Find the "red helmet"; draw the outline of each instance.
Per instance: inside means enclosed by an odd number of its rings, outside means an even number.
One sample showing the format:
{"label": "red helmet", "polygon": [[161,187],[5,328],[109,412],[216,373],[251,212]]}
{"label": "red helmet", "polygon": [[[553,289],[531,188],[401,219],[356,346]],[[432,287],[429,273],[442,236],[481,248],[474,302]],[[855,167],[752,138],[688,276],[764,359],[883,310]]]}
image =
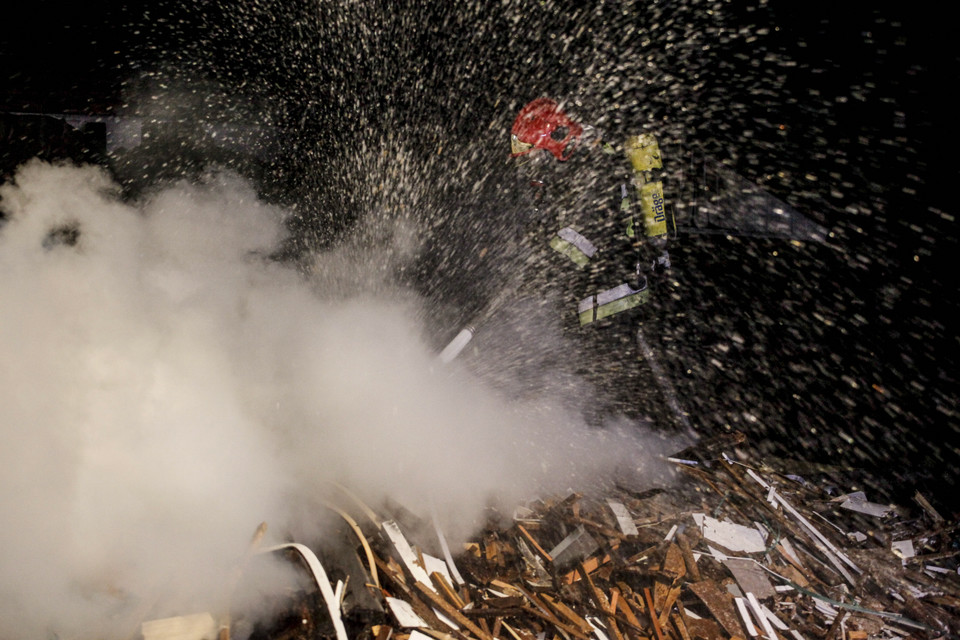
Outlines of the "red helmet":
{"label": "red helmet", "polygon": [[511,144],[512,156],[524,155],[536,149],[543,149],[548,151],[561,161],[567,160],[572,154],[583,132],[582,126],[571,120],[560,108],[556,102],[548,98],[539,98],[529,103],[521,110],[514,123],[511,132]]}

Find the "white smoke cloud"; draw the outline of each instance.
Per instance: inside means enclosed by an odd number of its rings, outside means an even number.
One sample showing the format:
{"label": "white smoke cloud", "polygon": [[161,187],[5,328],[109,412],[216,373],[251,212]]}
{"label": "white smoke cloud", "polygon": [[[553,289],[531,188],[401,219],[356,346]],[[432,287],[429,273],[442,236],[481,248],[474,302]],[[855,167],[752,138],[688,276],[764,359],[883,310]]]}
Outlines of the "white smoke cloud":
{"label": "white smoke cloud", "polygon": [[[121,203],[109,178],[94,167],[52,166],[36,161],[19,170],[14,182],[0,187],[0,206],[8,219],[0,228],[0,495],[5,517],[0,533],[0,638],[35,638],[55,631],[70,637],[127,635],[131,608],[153,618],[222,607],[226,578],[259,523],[267,520],[275,537],[310,525],[309,497],[336,480],[375,502],[389,497],[417,511],[435,505],[455,536],[467,533],[492,499],[508,504],[536,493],[588,485],[623,467],[653,471],[652,438],[640,439],[635,426],[597,431],[545,400],[509,402],[458,366],[441,367],[421,336],[415,295],[386,285],[345,298],[266,258],[284,237],[283,211],[258,201],[251,187],[230,176],[212,175],[202,184],[177,183],[136,204]],[[317,273],[363,272],[365,267],[343,252],[317,258]]]}

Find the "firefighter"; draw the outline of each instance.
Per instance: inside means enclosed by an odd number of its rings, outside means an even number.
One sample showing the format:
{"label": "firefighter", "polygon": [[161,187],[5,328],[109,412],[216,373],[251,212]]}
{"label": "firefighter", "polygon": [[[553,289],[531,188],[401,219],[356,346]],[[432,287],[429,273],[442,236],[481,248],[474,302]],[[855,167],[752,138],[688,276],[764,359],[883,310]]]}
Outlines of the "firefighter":
{"label": "firefighter", "polygon": [[533,206],[527,233],[533,246],[548,247],[552,255],[549,279],[566,282],[567,298],[575,294],[576,318],[582,327],[641,306],[648,301],[650,277],[670,267],[667,245],[667,219],[662,184],[653,173],[663,167],[656,138],[649,133],[630,137],[621,145],[605,141],[596,129],[573,120],[553,99],[539,98],[522,107],[511,129],[511,154],[521,165],[524,178],[529,184]]}

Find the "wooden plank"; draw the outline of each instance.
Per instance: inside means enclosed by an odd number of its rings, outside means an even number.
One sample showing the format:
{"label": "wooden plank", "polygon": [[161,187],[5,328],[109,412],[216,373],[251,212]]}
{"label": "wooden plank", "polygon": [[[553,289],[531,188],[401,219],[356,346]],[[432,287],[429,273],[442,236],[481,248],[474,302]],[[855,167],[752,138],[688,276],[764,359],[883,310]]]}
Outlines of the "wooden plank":
{"label": "wooden plank", "polygon": [[522,590],[516,586],[506,582],[496,579],[490,581],[489,586],[509,596],[520,596],[524,595]]}
{"label": "wooden plank", "polygon": [[348,513],[334,505],[325,501],[321,501],[325,506],[338,514],[345,521],[360,543],[364,551],[367,560],[369,573],[375,587],[379,590],[380,586],[378,574],[373,552],[364,534],[357,523]]}
{"label": "wooden plank", "polygon": [[430,578],[439,593],[446,597],[449,602],[458,609],[462,609],[465,604],[446,579],[444,575],[439,572],[434,572],[430,574]]}
{"label": "wooden plank", "polygon": [[688,588],[704,603],[717,622],[722,626],[729,636],[744,637],[744,632],[734,607],[733,596],[729,593],[720,589],[714,582],[705,580],[697,583],[687,583]]}
{"label": "wooden plank", "polygon": [[679,614],[675,614],[671,616],[671,620],[673,623],[682,640],[692,640],[691,637],[683,620]]}
{"label": "wooden plank", "polygon": [[[617,600],[617,608],[621,613],[630,623],[632,625],[642,630],[644,627],[634,613],[629,603],[626,598],[620,597]],[[615,587],[613,590],[619,594],[619,592]]]}
{"label": "wooden plank", "polygon": [[471,621],[442,597],[434,591],[432,587],[417,582],[414,587],[431,605],[437,608],[445,615],[449,617],[458,624],[472,633],[481,640],[493,640],[492,637]]}
{"label": "wooden plank", "polygon": [[452,627],[437,617],[436,613],[413,593],[403,580],[402,570],[399,566],[391,567],[378,556],[374,556],[381,571],[382,576],[391,583],[393,587],[424,621],[431,627],[435,629],[454,631]]}
{"label": "wooden plank", "polygon": [[658,621],[655,607],[654,606],[653,598],[649,588],[644,588],[644,594],[648,609],[648,614],[651,620],[651,623],[658,640],[664,640],[664,636]]}
{"label": "wooden plank", "polygon": [[590,640],[590,636],[582,632],[578,629],[561,621],[553,614],[537,607],[531,607],[529,606],[524,608],[527,614],[532,615],[548,623],[558,630],[582,640]]}
{"label": "wooden plank", "polygon": [[678,599],[675,603],[678,613],[677,613],[686,627],[689,629],[689,618],[686,612],[686,610],[683,604],[682,599]]}
{"label": "wooden plank", "polygon": [[541,598],[547,605],[552,610],[560,617],[576,626],[583,632],[588,635],[592,632],[592,628],[587,621],[558,599],[555,599],[546,594],[541,594]]}
{"label": "wooden plank", "polygon": [[695,638],[702,638],[705,640],[725,640],[728,636],[722,632],[721,626],[715,621],[711,619],[695,619],[691,618],[686,623],[686,627],[689,633]]}
{"label": "wooden plank", "polygon": [[621,542],[627,539],[627,536],[620,531],[611,528],[603,524],[580,517],[571,519],[575,523],[588,527],[592,530],[608,538]]}
{"label": "wooden plank", "polygon": [[461,611],[462,614],[468,617],[481,619],[490,618],[499,619],[503,617],[512,617],[519,616],[527,611],[523,606],[517,606],[515,607],[475,607]]}
{"label": "wooden plank", "polygon": [[515,640],[526,640],[525,638],[521,637],[521,635],[509,625],[505,622],[501,622],[501,626],[507,630],[510,635]]}
{"label": "wooden plank", "polygon": [[654,611],[661,612],[671,589],[671,584],[668,583],[664,576],[658,576],[654,584],[653,595]]}
{"label": "wooden plank", "polygon": [[679,586],[673,588],[669,591],[658,619],[658,623],[662,628],[666,626],[669,619],[670,612],[681,591],[681,587]]}
{"label": "wooden plank", "polygon": [[411,575],[417,582],[426,585],[429,589],[433,589],[430,579],[426,571],[423,567],[422,561],[417,552],[415,552],[400,530],[399,527],[395,521],[382,522],[382,528],[392,543],[400,558]]}
{"label": "wooden plank", "polygon": [[686,566],[681,548],[676,544],[671,543],[667,547],[665,557],[660,569],[666,574],[673,577],[674,583],[684,577],[687,572]]}
{"label": "wooden plank", "polygon": [[[596,556],[584,560],[581,564],[583,564],[589,573],[592,573],[602,566],[610,561],[611,557],[609,555],[605,555],[601,558]],[[579,580],[579,568],[572,570],[563,576],[562,581],[565,584],[569,585]]]}
{"label": "wooden plank", "polygon": [[638,610],[646,615],[650,615],[648,609],[642,593],[633,593],[632,604],[636,610]]}
{"label": "wooden plank", "polygon": [[490,628],[488,623],[486,619],[481,617],[477,621],[482,630],[487,634],[492,636]]}
{"label": "wooden plank", "polygon": [[661,542],[638,553],[630,557],[626,561],[626,565],[634,565],[638,564],[647,558],[652,556],[657,553],[664,543]]}
{"label": "wooden plank", "polygon": [[609,602],[603,592],[596,587],[593,582],[583,563],[580,563],[579,568],[582,580],[591,598],[597,606],[604,614],[608,629],[616,640],[624,640],[622,635],[618,627]]}
{"label": "wooden plank", "polygon": [[515,588],[522,592],[523,594],[533,606],[532,608],[526,608],[527,612],[532,614],[548,622],[555,627],[564,631],[582,640],[587,640],[589,636],[578,629],[561,621],[557,616],[550,611],[544,603],[540,601],[535,595],[517,584]]}
{"label": "wooden plank", "polygon": [[553,560],[549,553],[545,550],[539,544],[526,529],[524,526],[518,523],[516,526],[518,530],[526,541],[530,544],[541,557],[548,562],[552,563]]}
{"label": "wooden plank", "polygon": [[698,567],[691,548],[689,539],[684,532],[677,535],[677,543],[681,551],[686,568],[687,573],[691,582],[699,582],[701,578]]}
{"label": "wooden plank", "polygon": [[629,623],[625,631],[633,640],[647,640],[646,635],[646,628],[639,620],[633,611],[627,598],[622,596],[617,588],[611,590],[617,593],[616,607],[626,622]]}
{"label": "wooden plank", "polygon": [[841,610],[835,618],[824,636],[826,640],[832,640],[837,636],[837,632],[842,628],[841,625],[844,619],[847,614],[847,610]]}
{"label": "wooden plank", "polygon": [[378,530],[381,528],[380,520],[376,513],[354,493],[339,483],[332,483],[333,486],[351,501],[359,508]]}

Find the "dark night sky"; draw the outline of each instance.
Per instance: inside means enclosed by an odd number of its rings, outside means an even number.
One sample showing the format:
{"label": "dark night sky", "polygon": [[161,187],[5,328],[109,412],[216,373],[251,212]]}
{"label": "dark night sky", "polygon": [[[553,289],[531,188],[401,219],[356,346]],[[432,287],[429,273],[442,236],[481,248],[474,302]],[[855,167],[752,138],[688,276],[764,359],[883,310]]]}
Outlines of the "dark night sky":
{"label": "dark night sky", "polygon": [[109,96],[116,86],[115,75],[124,65],[121,55],[115,54],[122,46],[127,36],[127,29],[116,24],[124,22],[123,11],[109,8],[109,3],[92,5],[39,2],[35,3],[15,3],[13,9],[7,9],[6,27],[0,34],[0,65],[4,70],[0,93],[17,91],[32,97],[48,94],[73,94],[74,100],[104,92]]}
{"label": "dark night sky", "polygon": [[[44,1],[17,3],[6,14],[6,27],[0,34],[0,101],[10,108],[20,108],[20,101],[58,103],[78,111],[116,102],[121,97],[121,83],[160,62],[177,65],[191,64],[205,73],[242,82],[245,73],[255,84],[266,73],[284,74],[283,68],[268,72],[278,39],[295,39],[298,33],[310,34],[294,24],[302,15],[273,12],[269,2],[239,3],[235,6],[261,7],[245,12],[223,8],[216,3],[144,2],[63,3]],[[932,12],[915,11],[907,7],[888,9],[881,24],[876,19],[877,11],[832,11],[830,2],[796,3],[774,2],[769,5],[770,21],[783,26],[765,41],[765,47],[779,47],[799,63],[795,69],[785,69],[782,87],[798,96],[802,107],[785,110],[784,117],[804,117],[804,93],[815,86],[824,98],[848,93],[851,85],[875,84],[876,89],[865,91],[869,104],[834,104],[838,128],[884,130],[895,119],[905,120],[909,137],[917,145],[915,170],[927,177],[928,198],[946,207],[953,199],[946,186],[957,178],[957,163],[944,151],[960,141],[951,95],[958,73],[958,54],[950,48],[949,27]],[[245,50],[238,45],[243,29],[237,24],[249,18],[254,34],[268,43],[257,56],[255,43]],[[725,93],[736,94],[739,69],[735,65],[718,84]],[[806,109],[816,123],[816,103]],[[744,12],[743,19],[755,19],[755,15]],[[275,25],[263,17],[275,17]]]}

